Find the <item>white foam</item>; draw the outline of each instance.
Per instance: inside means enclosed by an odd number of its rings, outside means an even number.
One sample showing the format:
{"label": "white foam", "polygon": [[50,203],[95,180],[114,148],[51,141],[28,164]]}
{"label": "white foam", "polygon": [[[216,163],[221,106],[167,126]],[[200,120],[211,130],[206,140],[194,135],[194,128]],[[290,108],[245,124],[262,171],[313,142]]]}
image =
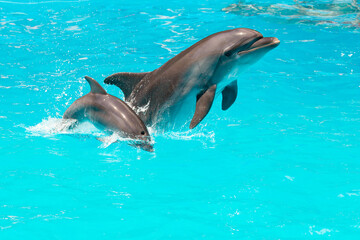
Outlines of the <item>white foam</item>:
{"label": "white foam", "polygon": [[[133,109],[136,113],[138,116],[140,113],[144,113],[148,110],[150,103],[150,101],[148,101],[147,104],[141,107],[134,107]],[[128,103],[130,106],[132,105]]]}
{"label": "white foam", "polygon": [[190,129],[186,131],[173,131],[164,133],[161,135],[165,138],[177,140],[187,140],[187,141],[191,140],[195,140],[202,141],[207,140],[213,143],[215,142],[215,133],[214,131],[210,131],[208,132],[200,130],[201,131],[195,131]]}
{"label": "white foam", "polygon": [[35,136],[39,136],[48,137],[61,134],[73,134],[88,135],[92,135],[98,137],[105,136],[105,133],[98,129],[92,124],[90,122],[86,122],[78,123],[76,120],[70,119],[54,118],[50,117],[41,121],[38,125],[27,127],[24,128],[32,135]]}
{"label": "white foam", "polygon": [[[118,142],[125,142],[136,143],[136,140],[130,138],[122,137],[118,132],[113,132],[109,136],[109,134],[95,127],[92,123],[87,121],[79,123],[78,121],[71,119],[66,119],[49,117],[49,118],[43,120],[35,126],[23,127],[33,136],[52,137],[58,135],[66,134],[67,135],[88,135],[94,137],[102,142],[99,148],[107,148],[112,144]],[[151,144],[155,144],[155,137],[162,137],[166,139],[180,140],[184,140],[188,141],[192,140],[211,143],[215,143],[215,131],[204,131],[205,125],[204,125],[195,131],[190,129],[185,131],[180,130],[164,132],[153,127],[147,127],[151,137]]]}
{"label": "white foam", "polygon": [[96,138],[102,143],[98,148],[107,148],[112,144],[116,142],[126,142],[135,143],[138,141],[130,138],[122,137],[118,132],[113,132],[109,136],[108,132],[103,131],[95,127],[91,122],[85,121],[80,123],[76,120],[70,119],[55,118],[49,117],[38,124],[34,126],[24,127],[32,136],[53,137],[53,136],[62,134],[83,135],[88,135]]}
{"label": "white foam", "polygon": [[134,139],[126,138],[125,138],[119,135],[118,133],[114,132],[113,134],[102,137],[97,139],[102,142],[100,148],[106,148],[112,144],[113,143],[120,141],[131,141]]}

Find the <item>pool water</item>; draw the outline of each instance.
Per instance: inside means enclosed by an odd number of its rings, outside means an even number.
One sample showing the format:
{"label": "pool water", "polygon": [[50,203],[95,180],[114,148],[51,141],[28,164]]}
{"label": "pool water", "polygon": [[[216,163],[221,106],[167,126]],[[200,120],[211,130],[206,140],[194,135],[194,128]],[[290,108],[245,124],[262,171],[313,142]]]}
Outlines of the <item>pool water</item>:
{"label": "pool water", "polygon": [[[360,38],[359,5],[354,1],[308,1],[304,3],[289,1],[251,1],[241,2],[220,0],[208,1],[20,1],[0,1],[0,239],[325,239],[358,239],[360,232]],[[124,71],[135,72],[152,71],[183,50],[210,34],[237,27],[245,27],[258,30],[265,36],[280,38],[281,44],[238,77],[239,92],[236,103],[227,111],[221,111],[221,99],[217,97],[209,114],[199,126],[190,131],[172,131],[161,133],[152,128],[152,136],[155,142],[155,152],[151,153],[133,148],[124,141],[116,142],[89,124],[64,132],[59,122],[63,113],[72,102],[89,91],[89,86],[83,78],[86,74],[99,81],[110,94],[123,97],[117,87],[103,85],[103,79],[112,73]],[[105,141],[98,141],[97,137],[104,137]]]}

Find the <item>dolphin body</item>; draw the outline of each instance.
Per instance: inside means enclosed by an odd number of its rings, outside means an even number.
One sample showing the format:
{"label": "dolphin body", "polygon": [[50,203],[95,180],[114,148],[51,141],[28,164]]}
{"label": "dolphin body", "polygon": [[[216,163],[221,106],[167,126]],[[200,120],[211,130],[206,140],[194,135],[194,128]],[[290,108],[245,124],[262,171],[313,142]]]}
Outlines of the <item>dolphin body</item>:
{"label": "dolphin body", "polygon": [[243,28],[238,28],[213,34],[196,43],[171,59],[159,68],[151,72],[137,73],[122,72],[113,74],[103,81],[107,84],[112,84],[117,86],[123,91],[126,101],[137,110],[140,117],[146,124],[156,126],[163,121],[171,123],[171,119],[179,118],[179,115],[187,116],[186,122],[191,119],[190,130],[198,125],[208,113],[212,105],[215,95],[222,93],[222,109],[226,110],[235,102],[237,95],[237,82],[236,78],[241,71],[258,60],[269,51],[279,45],[280,41],[273,37],[263,37],[261,33],[251,29]]}
{"label": "dolphin body", "polygon": [[118,98],[109,94],[102,88],[100,84],[90,77],[86,76],[85,78],[90,85],[91,89],[90,93],[76,100],[65,112],[63,116],[64,119],[75,119],[79,121],[88,120],[93,123],[98,127],[107,128],[119,133],[122,136],[137,140],[133,145],[140,147],[148,151],[153,151],[153,147],[150,143],[150,135],[145,125],[135,112],[124,102]]}

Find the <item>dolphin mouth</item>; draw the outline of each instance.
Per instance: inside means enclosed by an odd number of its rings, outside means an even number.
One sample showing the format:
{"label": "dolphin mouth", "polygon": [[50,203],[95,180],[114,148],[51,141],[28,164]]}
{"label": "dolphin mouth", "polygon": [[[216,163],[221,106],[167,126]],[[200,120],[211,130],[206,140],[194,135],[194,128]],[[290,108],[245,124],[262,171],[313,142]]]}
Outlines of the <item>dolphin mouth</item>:
{"label": "dolphin mouth", "polygon": [[141,142],[143,143],[138,143],[134,144],[135,147],[140,148],[143,150],[147,151],[148,152],[154,152],[154,147],[151,143],[145,142]]}
{"label": "dolphin mouth", "polygon": [[134,147],[137,148],[144,150],[148,152],[154,152],[154,147],[152,143],[143,141],[132,141],[129,145]]}
{"label": "dolphin mouth", "polygon": [[130,145],[143,150],[150,152],[154,152],[154,147],[153,142],[150,137],[151,136],[143,136],[140,138],[134,139],[129,143]]}
{"label": "dolphin mouth", "polygon": [[263,37],[256,41],[251,45],[250,45],[248,49],[243,51],[240,51],[236,54],[240,55],[245,54],[252,52],[259,51],[257,50],[264,49],[273,48],[277,47],[280,43],[279,39],[275,37]]}

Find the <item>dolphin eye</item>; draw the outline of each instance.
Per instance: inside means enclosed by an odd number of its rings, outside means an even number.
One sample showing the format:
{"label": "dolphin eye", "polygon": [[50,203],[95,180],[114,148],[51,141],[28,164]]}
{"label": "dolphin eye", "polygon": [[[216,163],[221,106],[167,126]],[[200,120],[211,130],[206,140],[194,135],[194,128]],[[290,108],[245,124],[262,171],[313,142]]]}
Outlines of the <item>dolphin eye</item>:
{"label": "dolphin eye", "polygon": [[145,132],[143,131],[141,131],[141,135],[145,135]]}
{"label": "dolphin eye", "polygon": [[228,57],[230,57],[232,55],[232,51],[229,51],[224,54],[224,55]]}

